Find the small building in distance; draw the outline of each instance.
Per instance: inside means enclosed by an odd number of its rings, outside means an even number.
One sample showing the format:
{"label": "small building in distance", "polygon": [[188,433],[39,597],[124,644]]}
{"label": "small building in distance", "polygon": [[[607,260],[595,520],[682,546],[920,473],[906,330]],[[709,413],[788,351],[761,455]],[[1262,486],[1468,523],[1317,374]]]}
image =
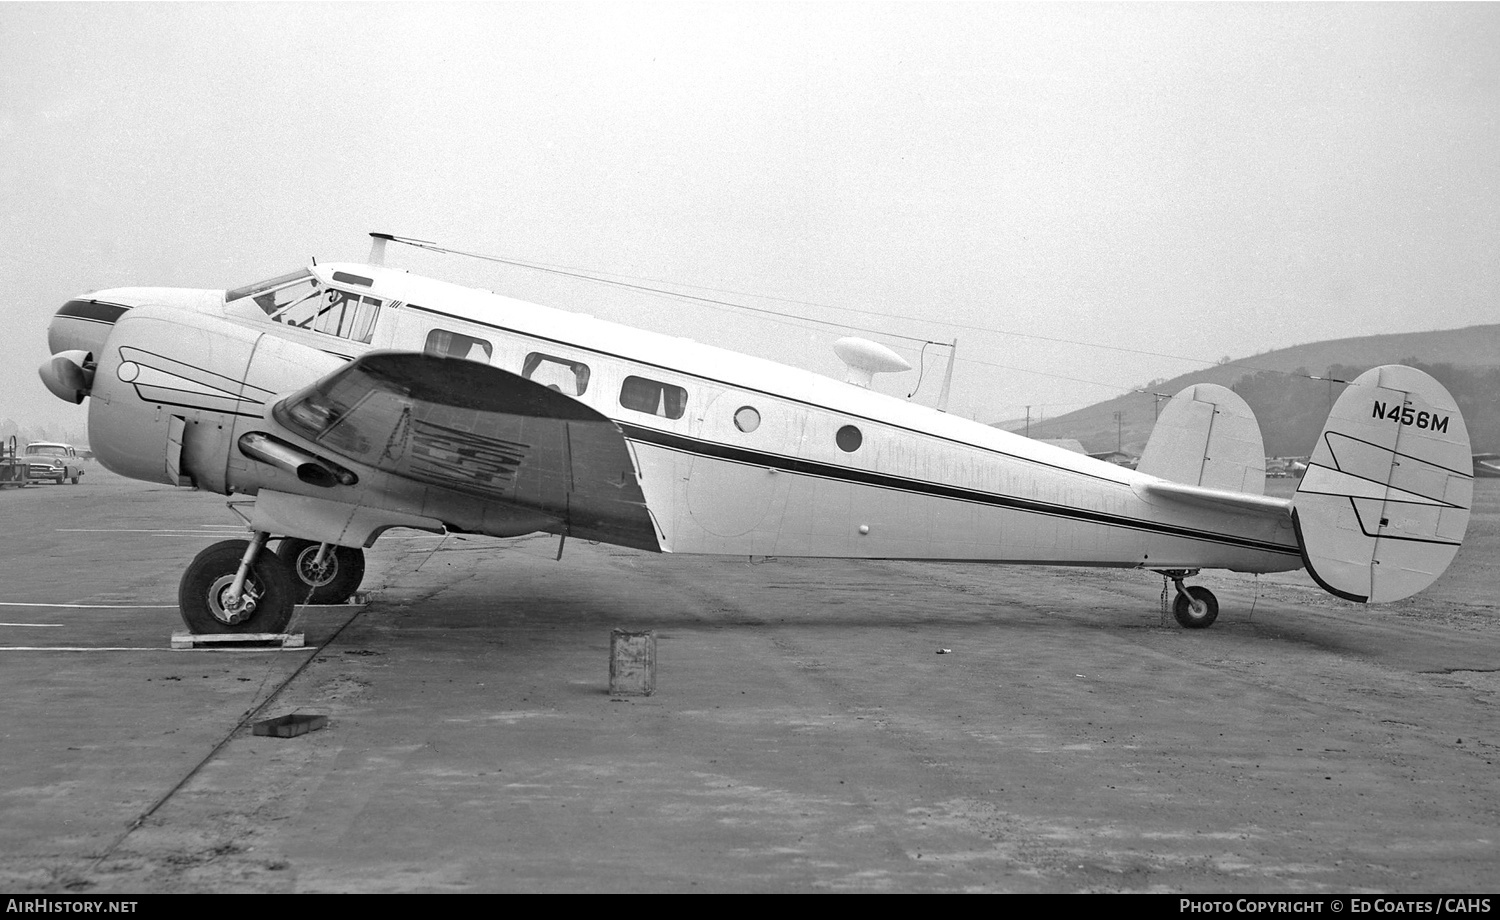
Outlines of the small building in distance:
{"label": "small building in distance", "polygon": [[1090,457],[1132,469],[1136,468],[1139,458],[1120,450],[1110,450],[1088,454]]}
{"label": "small building in distance", "polygon": [[1076,453],[1087,454],[1086,450],[1080,441],[1076,439],[1058,438],[1038,438],[1040,442],[1060,447]]}

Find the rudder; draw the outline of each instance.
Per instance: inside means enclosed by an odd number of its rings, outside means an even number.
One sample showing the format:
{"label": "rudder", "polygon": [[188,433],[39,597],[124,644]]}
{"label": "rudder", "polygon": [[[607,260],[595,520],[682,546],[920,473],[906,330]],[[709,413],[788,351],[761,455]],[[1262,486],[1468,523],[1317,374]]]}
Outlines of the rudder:
{"label": "rudder", "polygon": [[1326,591],[1349,600],[1377,603],[1399,600],[1423,590],[1447,569],[1464,538],[1472,502],[1472,463],[1467,429],[1454,401],[1442,385],[1422,371],[1399,365],[1385,365],[1362,373],[1337,400],[1325,424],[1293,501],[1296,530],[1307,570]]}

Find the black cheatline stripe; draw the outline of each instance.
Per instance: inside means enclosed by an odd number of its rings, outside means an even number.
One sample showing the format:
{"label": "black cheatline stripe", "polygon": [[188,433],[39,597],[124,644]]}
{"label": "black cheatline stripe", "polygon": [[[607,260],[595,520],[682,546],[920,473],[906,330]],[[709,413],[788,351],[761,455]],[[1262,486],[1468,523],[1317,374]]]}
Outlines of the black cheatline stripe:
{"label": "black cheatline stripe", "polygon": [[[1333,497],[1379,501],[1385,503],[1470,511],[1470,508],[1439,499],[1402,489],[1401,491],[1418,496],[1422,501],[1384,496],[1378,498],[1373,496],[1358,496],[1345,492],[1330,492],[1299,488],[1296,493],[1306,495],[1317,495]],[[1370,483],[1387,489],[1394,488],[1387,483],[1351,474],[1344,471],[1318,464],[1310,464],[1309,468],[1319,468],[1342,474],[1356,480]]]}
{"label": "black cheatline stripe", "polygon": [[129,308],[122,305],[90,300],[71,300],[57,311],[57,316],[64,316],[110,324],[114,324]]}
{"label": "black cheatline stripe", "polygon": [[[247,383],[243,380],[214,371],[132,345],[122,345],[117,348],[123,363],[133,363],[149,369],[180,378],[224,393],[227,398],[264,404],[266,400],[275,395],[275,391]],[[176,367],[162,367],[141,359],[138,355],[145,355]],[[264,395],[259,399],[255,399],[248,395],[233,396],[235,388],[243,393],[252,390]],[[178,389],[161,384],[141,384],[131,381],[138,386],[154,386],[164,389]]]}
{"label": "black cheatline stripe", "polygon": [[1300,554],[1300,548],[1092,511],[901,477],[793,458],[715,443],[617,422],[628,439],[690,454],[847,482],[995,506],[1020,511],[1119,527],[1282,554]]}
{"label": "black cheatline stripe", "polygon": [[232,403],[252,403],[256,405],[263,405],[264,401],[241,397],[228,393],[221,395],[210,394],[195,390],[156,384],[142,384],[137,382],[130,385],[136,388],[137,394],[141,401],[151,403],[159,403],[163,400],[147,398],[143,391],[147,390],[168,395],[181,394],[172,398],[191,398],[195,397],[207,400],[221,400]]}
{"label": "black cheatline stripe", "polygon": [[799,405],[807,406],[856,420],[877,424],[982,451],[1016,461],[1071,473],[1114,484],[1114,480],[1035,459],[1011,454],[995,449],[908,427],[886,420],[833,409],[792,397],[682,370],[677,368],[581,345],[570,341],[552,338],[414,304],[406,303],[405,308],[472,324],[537,341],[555,344],[580,352],[611,358],[629,363],[658,369],[680,377],[717,384],[738,391],[757,394]]}
{"label": "black cheatline stripe", "polygon": [[[1363,444],[1392,454],[1394,458],[1410,459],[1463,478],[1473,479],[1472,467],[1467,470],[1456,470],[1411,454],[1403,453],[1379,443],[1356,437],[1339,431],[1325,430],[1323,439],[1337,465],[1338,455],[1330,438],[1336,435],[1348,441]],[[1379,480],[1370,480],[1345,471],[1336,465],[1331,468],[1321,464],[1310,464],[1337,471],[1353,477],[1379,483]],[[1379,484],[1389,486],[1388,482]]]}
{"label": "black cheatline stripe", "polygon": [[[1407,537],[1378,531],[1372,532],[1368,529],[1363,516],[1360,512],[1354,496],[1335,496],[1348,498],[1363,535],[1368,538],[1401,542],[1411,542],[1442,546],[1451,546],[1457,548],[1462,546],[1462,541],[1457,542],[1435,538]],[[1467,512],[1471,509],[1459,506],[1445,506]],[[1384,501],[1380,499],[1365,498],[1366,501]],[[1434,507],[1430,505],[1421,505],[1421,507]],[[1384,502],[1388,504],[1393,502]]]}
{"label": "black cheatline stripe", "polygon": [[[263,419],[263,415],[259,413],[244,412],[206,406],[199,403],[183,402],[174,402],[169,400],[147,399],[142,395],[141,400],[154,405],[167,406],[205,411],[257,420]],[[241,400],[235,397],[223,397],[232,402],[251,402],[248,400]]]}

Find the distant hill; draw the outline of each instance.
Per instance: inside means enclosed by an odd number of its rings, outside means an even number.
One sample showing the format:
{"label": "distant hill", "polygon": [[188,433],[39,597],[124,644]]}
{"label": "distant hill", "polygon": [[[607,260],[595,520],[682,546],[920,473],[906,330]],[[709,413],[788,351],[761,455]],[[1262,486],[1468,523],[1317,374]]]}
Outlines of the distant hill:
{"label": "distant hill", "polygon": [[[1226,363],[1149,385],[1146,390],[1171,396],[1190,384],[1206,382],[1229,386],[1246,399],[1259,420],[1268,456],[1303,456],[1309,453],[1333,400],[1342,392],[1342,385],[1287,375],[1300,371],[1348,380],[1370,367],[1392,363],[1415,363],[1439,379],[1453,394],[1465,416],[1475,451],[1500,451],[1500,324],[1430,332],[1360,337],[1304,344]],[[1116,448],[1118,411],[1122,449],[1138,456],[1153,428],[1158,399],[1150,393],[1132,393],[1029,426],[1032,438],[1078,438],[1091,453]]]}

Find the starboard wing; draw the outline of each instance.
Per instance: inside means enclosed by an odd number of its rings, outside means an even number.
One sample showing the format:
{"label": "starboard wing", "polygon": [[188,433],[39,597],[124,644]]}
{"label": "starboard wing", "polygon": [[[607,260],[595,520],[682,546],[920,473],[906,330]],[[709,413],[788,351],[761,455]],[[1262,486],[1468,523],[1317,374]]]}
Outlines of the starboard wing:
{"label": "starboard wing", "polygon": [[273,411],[278,422],[334,455],[399,477],[488,501],[541,511],[558,519],[568,535],[659,551],[660,547],[626,442],[615,423],[583,403],[516,374],[470,360],[416,353],[370,352],[278,404]]}

